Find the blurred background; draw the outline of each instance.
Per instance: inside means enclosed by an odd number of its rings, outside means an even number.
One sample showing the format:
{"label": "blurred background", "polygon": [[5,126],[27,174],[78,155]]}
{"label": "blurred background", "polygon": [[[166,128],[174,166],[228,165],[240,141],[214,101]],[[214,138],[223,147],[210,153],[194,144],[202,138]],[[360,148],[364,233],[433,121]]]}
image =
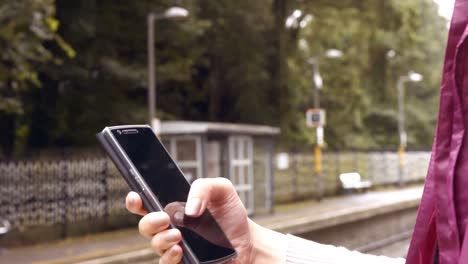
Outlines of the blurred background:
{"label": "blurred background", "polygon": [[[0,219],[3,223],[5,234],[0,236],[0,259],[10,260],[33,251],[29,246],[129,227],[135,232],[138,218],[126,213],[123,200],[128,189],[116,170],[97,144],[95,133],[110,125],[145,123],[153,125],[190,180],[206,176],[225,176],[233,181],[251,214],[267,225],[274,217],[292,215],[298,211],[297,206],[309,206],[327,212],[355,203],[358,207],[372,201],[388,202],[408,194],[414,203],[408,208],[391,209],[382,218],[311,230],[304,237],[371,252],[379,246],[368,246],[378,231],[365,235],[366,221],[376,221],[376,231],[385,226],[404,226],[392,233],[400,234],[387,244],[401,241],[407,245],[428,163],[437,117],[442,66],[453,1],[417,0],[343,0],[339,1],[301,0],[214,1],[210,0],[109,1],[77,0],[0,0]],[[358,230],[349,237],[365,237],[359,241],[327,240],[327,234],[343,234],[344,230]],[[28,259],[16,259],[16,263],[48,259],[36,252]],[[235,160],[247,160],[245,169],[235,167]],[[50,253],[49,260],[64,257]],[[199,133],[197,126],[204,125],[205,132]],[[75,256],[86,253],[70,250]],[[277,230],[295,233],[285,227]]]}

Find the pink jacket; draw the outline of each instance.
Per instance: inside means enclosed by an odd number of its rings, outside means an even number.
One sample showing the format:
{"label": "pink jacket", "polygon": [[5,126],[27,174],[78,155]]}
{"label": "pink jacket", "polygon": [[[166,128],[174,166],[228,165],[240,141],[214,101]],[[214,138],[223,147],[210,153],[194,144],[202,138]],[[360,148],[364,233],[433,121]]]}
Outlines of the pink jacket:
{"label": "pink jacket", "polygon": [[426,184],[411,244],[406,263],[411,264],[432,264],[438,258],[440,264],[468,264],[468,235],[467,231],[468,217],[468,67],[468,0],[457,0],[452,18],[445,58],[441,88],[439,117]]}

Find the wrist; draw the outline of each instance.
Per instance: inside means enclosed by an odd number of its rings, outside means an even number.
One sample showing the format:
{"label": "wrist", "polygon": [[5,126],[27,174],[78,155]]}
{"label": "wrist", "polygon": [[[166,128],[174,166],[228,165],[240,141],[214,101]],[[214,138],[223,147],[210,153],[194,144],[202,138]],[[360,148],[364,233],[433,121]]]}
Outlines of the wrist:
{"label": "wrist", "polygon": [[257,224],[249,219],[249,227],[252,239],[253,245],[253,255],[251,263],[285,263],[287,244],[286,236],[280,233],[263,227]]}

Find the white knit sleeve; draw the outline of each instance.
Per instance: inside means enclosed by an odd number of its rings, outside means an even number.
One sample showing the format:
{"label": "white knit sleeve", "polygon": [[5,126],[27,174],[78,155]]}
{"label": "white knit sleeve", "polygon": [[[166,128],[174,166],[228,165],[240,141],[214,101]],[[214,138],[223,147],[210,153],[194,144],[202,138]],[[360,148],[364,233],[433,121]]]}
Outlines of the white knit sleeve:
{"label": "white knit sleeve", "polygon": [[289,264],[404,264],[405,260],[402,258],[390,258],[382,256],[378,256],[365,254],[355,251],[351,251],[345,248],[321,244],[287,234],[287,242],[288,246],[286,254],[286,263]]}

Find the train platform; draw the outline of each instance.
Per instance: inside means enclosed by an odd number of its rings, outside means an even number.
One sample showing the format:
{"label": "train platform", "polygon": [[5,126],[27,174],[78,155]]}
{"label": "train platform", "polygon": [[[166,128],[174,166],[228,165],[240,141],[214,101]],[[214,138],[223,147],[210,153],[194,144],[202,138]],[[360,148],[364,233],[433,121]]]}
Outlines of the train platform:
{"label": "train platform", "polygon": [[[387,189],[373,190],[363,193],[350,194],[341,196],[326,198],[321,201],[304,201],[291,204],[283,204],[275,206],[275,214],[259,216],[253,218],[257,223],[280,232],[293,234],[297,235],[316,232],[320,230],[327,230],[335,226],[341,226],[379,216],[403,210],[411,210],[415,213],[420,202],[423,189],[422,184],[398,189]],[[134,228],[79,237],[33,246],[5,249],[0,252],[0,264],[9,263],[63,264],[68,263],[97,264],[136,263],[154,263],[155,256],[149,248],[149,241],[139,235],[136,225]]]}

